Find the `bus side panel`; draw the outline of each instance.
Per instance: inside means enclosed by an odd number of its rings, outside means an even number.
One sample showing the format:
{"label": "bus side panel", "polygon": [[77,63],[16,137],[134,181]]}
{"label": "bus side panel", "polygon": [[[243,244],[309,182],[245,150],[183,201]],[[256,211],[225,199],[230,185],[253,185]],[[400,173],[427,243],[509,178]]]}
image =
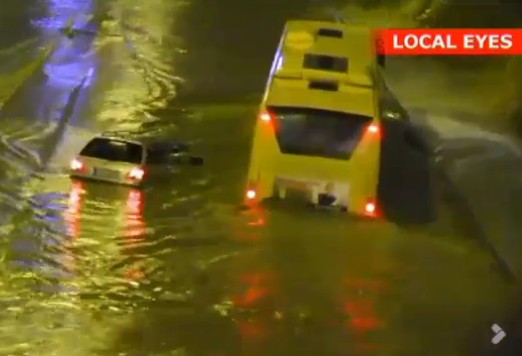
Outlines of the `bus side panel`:
{"label": "bus side panel", "polygon": [[272,122],[266,122],[258,118],[256,125],[252,147],[248,175],[248,182],[249,186],[255,186],[259,199],[267,198],[272,196],[273,190],[274,168],[280,154],[274,133],[274,127]]}

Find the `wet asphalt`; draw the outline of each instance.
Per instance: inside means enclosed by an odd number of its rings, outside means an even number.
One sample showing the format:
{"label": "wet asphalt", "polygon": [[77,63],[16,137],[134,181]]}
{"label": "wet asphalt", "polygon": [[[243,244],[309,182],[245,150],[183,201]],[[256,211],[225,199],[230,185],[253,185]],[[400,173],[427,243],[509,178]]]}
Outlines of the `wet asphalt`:
{"label": "wet asphalt", "polygon": [[[469,217],[447,188],[422,145],[394,134],[396,127],[387,127],[380,189],[389,219],[370,223],[296,207],[275,207],[245,213],[237,210],[245,178],[257,105],[284,20],[313,12],[321,3],[285,2],[189,1],[185,2],[124,0],[98,6],[85,2],[76,13],[68,7],[67,16],[97,12],[88,30],[72,39],[60,38],[57,50],[42,70],[35,73],[5,106],[1,117],[0,176],[2,296],[0,340],[8,354],[59,355],[74,352],[78,355],[348,355],[471,355],[474,338],[486,339],[485,327],[510,308],[516,291],[493,255],[477,239]],[[95,183],[71,181],[64,171],[69,161],[89,138],[103,130],[152,132],[188,140],[207,164],[186,169],[168,182],[142,191]]]}

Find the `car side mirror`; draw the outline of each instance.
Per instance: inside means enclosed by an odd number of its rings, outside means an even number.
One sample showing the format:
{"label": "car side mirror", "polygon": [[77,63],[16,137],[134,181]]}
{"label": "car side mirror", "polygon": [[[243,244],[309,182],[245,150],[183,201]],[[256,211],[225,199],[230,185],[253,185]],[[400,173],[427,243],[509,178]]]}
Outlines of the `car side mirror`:
{"label": "car side mirror", "polygon": [[204,159],[202,157],[190,156],[190,158],[189,163],[194,166],[200,166],[204,164]]}
{"label": "car side mirror", "polygon": [[177,152],[179,153],[174,153],[170,155],[170,161],[173,163],[183,164],[187,164],[195,166],[203,165],[204,161],[202,157],[193,156],[189,155],[185,152]]}
{"label": "car side mirror", "polygon": [[187,153],[182,151],[178,151],[174,152],[171,152],[169,156],[170,158],[175,160],[180,159],[181,159],[187,156]]}

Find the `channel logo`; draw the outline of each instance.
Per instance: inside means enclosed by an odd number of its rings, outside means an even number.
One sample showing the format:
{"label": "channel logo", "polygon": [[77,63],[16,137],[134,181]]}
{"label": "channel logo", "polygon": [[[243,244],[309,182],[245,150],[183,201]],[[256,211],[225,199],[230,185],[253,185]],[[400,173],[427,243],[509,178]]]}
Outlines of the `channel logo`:
{"label": "channel logo", "polygon": [[493,344],[499,344],[506,336],[507,335],[499,325],[495,324],[490,327],[495,334],[491,341]]}

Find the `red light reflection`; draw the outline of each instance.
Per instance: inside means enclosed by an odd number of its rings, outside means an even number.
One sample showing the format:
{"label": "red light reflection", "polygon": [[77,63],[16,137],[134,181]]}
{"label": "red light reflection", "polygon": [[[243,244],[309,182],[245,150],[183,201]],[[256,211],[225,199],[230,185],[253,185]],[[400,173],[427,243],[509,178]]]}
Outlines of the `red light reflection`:
{"label": "red light reflection", "polygon": [[231,298],[236,308],[237,313],[236,321],[238,330],[241,337],[242,355],[249,356],[256,356],[262,354],[262,346],[270,332],[271,317],[275,312],[273,303],[276,295],[275,275],[269,271],[255,271],[240,275],[237,281],[241,289],[240,293],[235,295]]}
{"label": "red light reflection", "polygon": [[266,222],[265,215],[263,210],[259,208],[254,208],[256,209],[252,209],[250,217],[251,219],[248,223],[249,226],[258,227],[264,226]]}
{"label": "red light reflection", "polygon": [[382,293],[384,286],[381,281],[361,279],[346,279],[345,283],[349,290],[348,301],[343,303],[343,311],[348,317],[347,326],[353,331],[359,334],[364,334],[378,329],[383,327],[384,323],[377,315],[376,311],[374,309],[373,298],[377,295]]}
{"label": "red light reflection", "polygon": [[[278,277],[271,271],[256,271],[240,275],[238,279],[239,284],[242,288],[241,293],[235,295],[231,298],[237,309],[238,314],[236,318],[237,326],[242,339],[243,355],[260,355],[260,351],[267,340],[277,326],[277,320],[284,319],[285,315],[277,310],[284,310],[285,303],[279,289]],[[348,328],[358,340],[349,347],[355,347],[358,352],[365,352],[373,350],[377,347],[373,342],[371,337],[373,333],[384,327],[385,324],[375,307],[374,300],[385,291],[386,285],[381,280],[357,278],[350,278],[340,281],[346,289],[346,293],[342,298],[340,305],[342,314],[346,316],[344,326]],[[244,315],[242,311],[248,311]]]}
{"label": "red light reflection", "polygon": [[[79,181],[74,181],[72,184],[67,203],[67,209],[64,214],[64,219],[66,226],[67,235],[72,238],[78,238],[81,232],[81,212],[85,191],[83,183]],[[73,273],[76,267],[76,262],[75,257],[71,250],[72,242],[73,241],[69,240],[63,251],[64,251],[62,263],[69,273]]]}
{"label": "red light reflection", "polygon": [[364,333],[372,331],[377,329],[383,326],[382,321],[375,316],[375,312],[373,309],[373,305],[371,301],[358,300],[360,301],[347,302],[345,305],[345,312],[349,315],[350,319],[348,322],[348,327],[354,331],[360,333]]}
{"label": "red light reflection", "polygon": [[259,339],[264,337],[267,332],[267,328],[262,321],[258,320],[248,320],[244,321],[240,321],[238,324],[240,331],[241,335],[245,337]]}
{"label": "red light reflection", "polygon": [[[239,284],[242,288],[242,292],[232,297],[232,300],[238,311],[237,326],[242,339],[243,355],[259,355],[261,350],[260,345],[268,336],[270,331],[271,315],[275,315],[275,311],[270,309],[274,307],[273,302],[277,293],[274,274],[268,271],[253,272],[242,274],[239,278]],[[241,313],[248,310],[246,314]]]}
{"label": "red light reflection", "polygon": [[74,181],[72,185],[68,201],[67,210],[65,214],[65,220],[67,223],[67,232],[69,236],[74,237],[78,237],[80,233],[81,212],[83,196],[85,194],[85,190],[83,184],[79,181]]}
{"label": "red light reflection", "polygon": [[[143,216],[144,206],[144,199],[142,191],[135,189],[131,189],[128,194],[126,203],[125,220],[125,227],[124,236],[126,239],[124,249],[127,253],[132,254],[132,249],[139,245],[145,238],[145,235],[147,231]],[[142,268],[143,267],[138,266],[129,269],[125,271],[125,276],[130,279],[135,280],[139,280],[145,278],[145,273]]]}
{"label": "red light reflection", "polygon": [[244,320],[240,320],[237,324],[240,334],[242,338],[241,342],[242,352],[243,356],[259,356],[264,354],[262,346],[267,337],[269,332],[268,327],[265,320],[258,319],[254,318],[255,319]]}
{"label": "red light reflection", "polygon": [[252,307],[266,298],[270,295],[272,291],[270,287],[273,282],[272,276],[268,273],[252,273],[248,274],[245,274],[240,277],[241,282],[245,285],[246,283],[246,289],[244,293],[237,295],[233,297],[233,301],[236,306],[240,308],[247,308]]}
{"label": "red light reflection", "polygon": [[139,190],[133,189],[129,191],[126,203],[126,218],[125,235],[126,237],[135,238],[142,240],[146,232],[145,223],[143,217],[144,204],[143,199],[143,193]]}
{"label": "red light reflection", "polygon": [[368,293],[375,293],[380,294],[385,292],[386,285],[383,281],[379,280],[375,280],[360,278],[348,278],[343,281],[347,288],[351,289],[362,290],[366,291]]}
{"label": "red light reflection", "polygon": [[251,208],[243,212],[243,213],[238,221],[239,224],[234,226],[233,236],[237,239],[243,241],[253,241],[261,239],[263,228],[266,224],[266,213],[264,209],[260,206],[252,206]]}

